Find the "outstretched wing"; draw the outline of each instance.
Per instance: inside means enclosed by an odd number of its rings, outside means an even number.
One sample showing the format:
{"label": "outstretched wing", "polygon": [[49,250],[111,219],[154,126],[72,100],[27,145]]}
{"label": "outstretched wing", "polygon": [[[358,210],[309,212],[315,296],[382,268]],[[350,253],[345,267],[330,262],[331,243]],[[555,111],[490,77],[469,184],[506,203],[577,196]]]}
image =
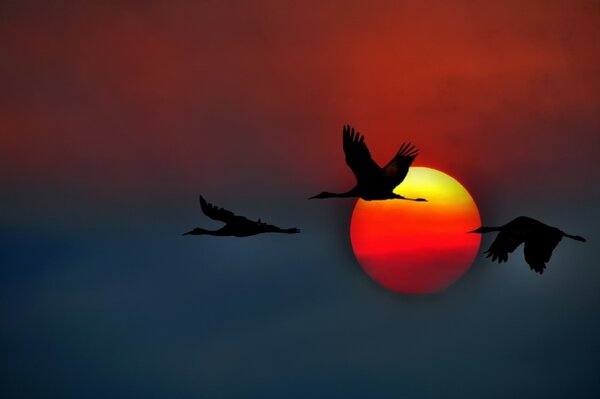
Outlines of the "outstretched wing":
{"label": "outstretched wing", "polygon": [[217,207],[209,203],[200,195],[200,205],[202,210],[205,215],[214,220],[218,220],[227,223],[246,221],[251,222],[244,217],[235,215],[234,213],[226,209]]}
{"label": "outstretched wing", "polygon": [[546,264],[551,258],[553,251],[561,240],[562,236],[561,234],[545,234],[541,236],[532,237],[525,242],[524,249],[525,260],[529,265],[531,269],[538,273],[542,274],[546,266]]}
{"label": "outstretched wing", "polygon": [[394,157],[383,169],[384,174],[387,179],[387,183],[390,185],[392,190],[403,181],[407,174],[410,166],[418,154],[418,150],[410,143],[403,143],[396,155]]}
{"label": "outstretched wing", "polygon": [[372,158],[370,153],[364,141],[364,136],[361,135],[348,125],[343,127],[343,146],[346,162],[353,172],[359,185],[363,184],[367,184],[375,178],[381,178],[382,170]]}
{"label": "outstretched wing", "polygon": [[491,257],[493,262],[498,259],[499,264],[508,260],[508,254],[513,252],[525,239],[525,235],[519,231],[509,230],[507,231],[501,231],[486,252],[488,258]]}

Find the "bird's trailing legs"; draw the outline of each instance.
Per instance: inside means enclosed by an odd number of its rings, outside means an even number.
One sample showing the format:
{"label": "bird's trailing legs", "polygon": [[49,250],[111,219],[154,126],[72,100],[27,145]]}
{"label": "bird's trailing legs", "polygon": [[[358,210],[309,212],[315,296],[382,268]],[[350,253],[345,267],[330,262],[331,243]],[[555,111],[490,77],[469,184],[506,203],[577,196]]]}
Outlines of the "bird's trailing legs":
{"label": "bird's trailing legs", "polygon": [[396,197],[394,198],[405,200],[420,202],[428,202],[428,200],[424,198],[412,198],[406,197],[399,195]]}

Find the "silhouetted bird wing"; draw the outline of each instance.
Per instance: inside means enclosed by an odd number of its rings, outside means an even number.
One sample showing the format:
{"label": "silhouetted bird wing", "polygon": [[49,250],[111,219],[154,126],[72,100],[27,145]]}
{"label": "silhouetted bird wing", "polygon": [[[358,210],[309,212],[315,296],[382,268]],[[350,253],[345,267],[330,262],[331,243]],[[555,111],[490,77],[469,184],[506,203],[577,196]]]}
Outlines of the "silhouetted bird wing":
{"label": "silhouetted bird wing", "polygon": [[525,239],[525,235],[524,232],[517,230],[504,230],[499,232],[499,234],[486,252],[488,258],[492,256],[492,261],[498,260],[499,264],[508,260],[508,254],[513,252]]}
{"label": "silhouetted bird wing", "polygon": [[524,254],[526,262],[528,263],[531,269],[541,274],[542,274],[546,266],[546,264],[550,259],[554,250],[562,238],[562,234],[544,234],[537,236],[533,236],[526,241],[524,247]]}
{"label": "silhouetted bird wing", "polygon": [[403,143],[399,150],[392,160],[382,169],[390,185],[392,190],[403,181],[407,174],[410,166],[418,154],[418,150],[414,146],[409,143]]}
{"label": "silhouetted bird wing", "polygon": [[364,141],[364,136],[361,136],[359,132],[355,132],[355,130],[349,126],[344,126],[343,131],[343,146],[346,162],[355,175],[358,184],[369,184],[369,181],[374,178],[378,178],[382,175],[382,170],[372,158],[370,153]]}
{"label": "silhouetted bird wing", "polygon": [[219,208],[209,203],[200,195],[200,205],[202,210],[205,215],[214,220],[221,221],[227,223],[241,223],[243,222],[254,223],[246,218],[241,216],[236,215],[232,212],[223,208]]}

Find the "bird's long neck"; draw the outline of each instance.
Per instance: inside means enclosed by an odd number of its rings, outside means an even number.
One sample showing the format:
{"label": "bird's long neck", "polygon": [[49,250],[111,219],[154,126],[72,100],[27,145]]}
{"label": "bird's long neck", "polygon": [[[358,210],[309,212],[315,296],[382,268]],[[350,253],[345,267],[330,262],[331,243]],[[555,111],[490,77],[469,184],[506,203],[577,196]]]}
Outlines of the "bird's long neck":
{"label": "bird's long neck", "polygon": [[182,235],[209,235],[218,236],[223,234],[220,234],[220,230],[208,230],[201,228],[196,228]]}
{"label": "bird's long neck", "polygon": [[564,232],[562,232],[563,236],[566,237],[571,238],[571,239],[583,242],[586,242],[586,239],[581,236],[576,236],[568,234]]}
{"label": "bird's long neck", "polygon": [[358,196],[356,192],[356,187],[344,193],[340,193],[322,192],[315,196],[311,197],[311,199],[316,198],[322,199],[327,198],[339,198],[356,197]]}
{"label": "bird's long neck", "polygon": [[481,226],[481,227],[475,230],[469,232],[472,233],[477,233],[484,234],[489,232],[500,231],[501,229],[501,227],[495,227],[485,226]]}

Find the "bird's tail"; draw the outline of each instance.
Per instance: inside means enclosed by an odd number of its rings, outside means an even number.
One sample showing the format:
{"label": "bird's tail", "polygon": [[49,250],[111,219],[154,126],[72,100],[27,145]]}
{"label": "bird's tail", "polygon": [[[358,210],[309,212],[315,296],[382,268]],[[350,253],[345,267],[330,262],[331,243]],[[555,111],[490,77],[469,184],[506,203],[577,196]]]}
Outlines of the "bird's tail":
{"label": "bird's tail", "polygon": [[578,235],[576,236],[571,235],[563,232],[563,236],[570,238],[577,241],[586,242],[586,239],[581,236]]}

